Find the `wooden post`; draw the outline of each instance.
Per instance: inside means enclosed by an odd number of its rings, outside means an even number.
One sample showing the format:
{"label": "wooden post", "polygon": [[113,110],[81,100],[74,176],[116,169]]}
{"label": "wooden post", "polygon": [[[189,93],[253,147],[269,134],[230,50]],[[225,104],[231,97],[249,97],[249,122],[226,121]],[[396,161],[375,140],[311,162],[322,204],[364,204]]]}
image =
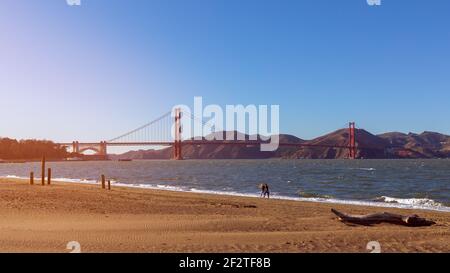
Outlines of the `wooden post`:
{"label": "wooden post", "polygon": [[45,165],[46,161],[45,156],[43,156],[41,166],[41,185],[44,186],[45,184]]}
{"label": "wooden post", "polygon": [[51,177],[52,175],[51,168],[48,168],[48,177],[47,184],[50,185],[51,183]]}
{"label": "wooden post", "polygon": [[105,175],[102,174],[101,178],[102,188],[103,189],[105,189]]}
{"label": "wooden post", "polygon": [[30,185],[34,185],[34,172],[30,172]]}
{"label": "wooden post", "polygon": [[112,181],[108,180],[108,190],[111,190],[111,182]]}

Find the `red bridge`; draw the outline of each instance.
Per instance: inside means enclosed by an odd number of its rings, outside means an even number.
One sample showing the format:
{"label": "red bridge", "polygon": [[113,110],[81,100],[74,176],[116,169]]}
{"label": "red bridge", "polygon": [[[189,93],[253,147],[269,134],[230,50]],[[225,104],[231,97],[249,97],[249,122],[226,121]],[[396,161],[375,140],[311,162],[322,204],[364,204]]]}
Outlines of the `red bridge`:
{"label": "red bridge", "polygon": [[[95,156],[100,159],[107,159],[107,148],[115,146],[173,146],[173,159],[178,160],[183,159],[182,154],[182,149],[183,145],[232,145],[255,146],[269,142],[257,140],[182,140],[181,110],[176,108],[174,118],[172,112],[168,112],[159,118],[140,127],[108,141],[92,142],[82,142],[74,141],[71,143],[58,143],[59,145],[71,148],[73,153],[82,154],[89,150],[95,152]],[[348,159],[356,159],[358,149],[364,149],[364,147],[356,147],[356,138],[355,123],[350,121],[349,126],[348,141],[346,145],[331,145],[302,143],[282,142],[278,143],[280,147],[286,146],[297,147],[310,147],[333,148],[348,149]],[[191,114],[187,113],[192,120],[200,120]]]}

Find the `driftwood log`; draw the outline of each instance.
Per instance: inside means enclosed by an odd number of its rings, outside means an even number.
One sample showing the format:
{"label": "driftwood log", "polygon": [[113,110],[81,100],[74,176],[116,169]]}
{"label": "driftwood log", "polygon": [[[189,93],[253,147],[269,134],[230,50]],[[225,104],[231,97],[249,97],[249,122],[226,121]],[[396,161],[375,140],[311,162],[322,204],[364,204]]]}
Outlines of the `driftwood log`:
{"label": "driftwood log", "polygon": [[334,209],[330,209],[334,214],[338,216],[341,221],[361,225],[365,225],[369,226],[374,224],[378,224],[384,222],[394,224],[414,227],[425,226],[430,226],[436,224],[435,222],[422,218],[417,215],[409,215],[407,216],[389,213],[387,212],[379,213],[364,215],[352,215],[343,213],[338,211]]}

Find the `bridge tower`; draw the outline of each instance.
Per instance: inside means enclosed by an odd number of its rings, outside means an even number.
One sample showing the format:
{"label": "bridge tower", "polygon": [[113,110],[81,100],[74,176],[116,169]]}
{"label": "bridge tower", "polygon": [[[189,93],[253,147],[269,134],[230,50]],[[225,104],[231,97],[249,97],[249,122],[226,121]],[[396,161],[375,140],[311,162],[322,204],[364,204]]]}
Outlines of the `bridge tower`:
{"label": "bridge tower", "polygon": [[73,153],[77,153],[77,155],[80,151],[79,142],[77,141],[73,141],[72,144],[72,151]]}
{"label": "bridge tower", "polygon": [[107,154],[107,142],[105,141],[101,141],[100,144],[99,149],[99,153],[97,154],[104,156],[108,155]]}
{"label": "bridge tower", "polygon": [[349,125],[349,159],[355,159],[356,157],[356,139],[355,126],[355,122],[350,122]]}
{"label": "bridge tower", "polygon": [[182,142],[181,135],[182,131],[181,124],[181,109],[176,107],[175,112],[175,124],[174,128],[175,132],[175,137],[173,149],[174,151],[174,159],[177,160],[182,160]]}

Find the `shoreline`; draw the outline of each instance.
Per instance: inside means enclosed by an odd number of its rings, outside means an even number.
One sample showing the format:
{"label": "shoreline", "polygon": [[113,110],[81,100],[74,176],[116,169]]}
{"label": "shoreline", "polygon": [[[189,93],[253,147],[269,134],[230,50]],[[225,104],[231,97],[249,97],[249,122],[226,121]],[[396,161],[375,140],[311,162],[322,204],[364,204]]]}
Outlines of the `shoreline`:
{"label": "shoreline", "polygon": [[[100,185],[54,182],[51,186],[31,185],[20,179],[0,179],[0,213],[3,219],[0,223],[0,252],[69,252],[65,247],[68,241],[76,241],[81,244],[82,252],[168,252],[209,253],[214,252],[227,253],[244,252],[269,253],[291,252],[367,252],[366,243],[372,241],[379,241],[383,252],[450,252],[450,214],[443,212],[370,207],[293,201],[276,199],[267,199],[144,189],[113,186],[111,191],[101,189]],[[387,224],[370,226],[350,226],[341,222],[330,212],[331,207],[347,213],[364,214],[384,211],[409,215],[414,213],[437,222],[435,226],[414,228]]]}
{"label": "shoreline", "polygon": [[[278,200],[285,200],[297,202],[307,202],[323,204],[340,205],[358,206],[380,208],[393,208],[411,210],[436,211],[450,213],[450,208],[441,204],[441,206],[423,206],[404,204],[401,203],[363,200],[359,200],[313,197],[294,197],[279,195],[279,196],[271,194],[271,199]],[[133,188],[147,190],[157,190],[173,192],[192,193],[206,194],[222,196],[242,197],[251,198],[260,198],[259,194],[220,191],[208,190],[200,190],[194,189],[184,190],[179,187],[171,186],[166,186],[166,187],[158,185],[156,186],[148,184],[137,184],[117,183],[112,180],[111,185],[115,187]],[[54,178],[51,180],[58,183],[62,183],[95,185],[99,183],[98,181],[67,178]],[[29,178],[12,175],[0,176],[0,179],[6,179],[29,180]],[[394,198],[400,200],[410,200],[416,198]],[[424,200],[419,198],[415,200]],[[428,199],[429,200],[435,202],[434,200]]]}

